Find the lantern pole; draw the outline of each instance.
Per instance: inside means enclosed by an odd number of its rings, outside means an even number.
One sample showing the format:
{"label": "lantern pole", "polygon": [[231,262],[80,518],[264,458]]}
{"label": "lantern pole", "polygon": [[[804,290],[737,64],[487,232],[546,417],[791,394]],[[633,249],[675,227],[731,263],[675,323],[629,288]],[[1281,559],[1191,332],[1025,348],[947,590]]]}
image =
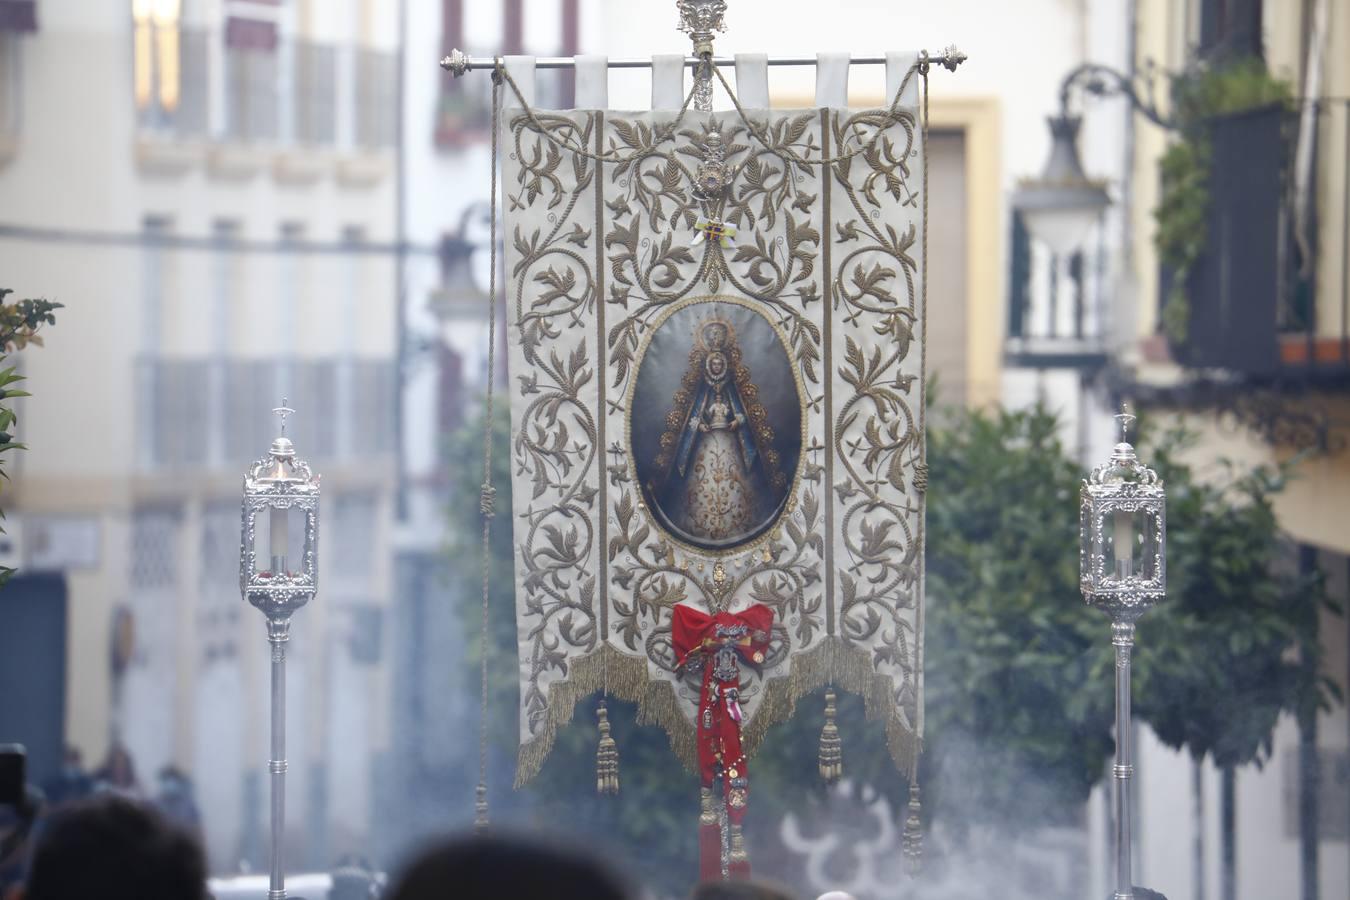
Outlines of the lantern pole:
{"label": "lantern pole", "polygon": [[[273,411],[281,420],[281,434],[273,441],[267,456],[253,464],[244,480],[241,546],[241,589],[246,600],[265,614],[271,662],[269,779],[270,783],[270,851],[268,900],[286,900],[284,859],[286,747],[286,656],[292,614],[314,596],[317,584],[317,512],[319,480],[305,463],[295,458],[294,448],[285,434],[286,416],[295,412],[283,404]],[[304,541],[299,563],[293,570],[289,554],[288,516],[293,509],[304,515]],[[255,547],[257,517],[265,511],[269,516],[269,546],[264,552]],[[265,552],[268,566],[260,570],[257,558]]]}
{"label": "lantern pole", "polygon": [[[1132,734],[1132,655],[1136,620],[1141,611],[1113,606],[1112,611],[1112,642],[1115,652],[1116,694],[1116,746],[1113,783],[1116,814],[1115,832],[1116,854],[1116,887],[1113,900],[1133,900],[1132,851],[1132,803],[1131,786],[1133,775],[1131,738]],[[1128,427],[1134,419],[1122,405],[1122,411],[1116,417],[1121,427],[1121,443],[1127,443]],[[1117,556],[1117,575],[1131,576],[1132,560],[1123,565]]]}
{"label": "lantern pole", "polygon": [[271,778],[271,831],[270,870],[268,900],[285,900],[283,839],[285,827],[285,776],[287,769],[285,746],[285,673],[286,651],[290,623],[289,618],[280,620],[268,619],[268,638],[271,648],[271,751],[268,768]]}
{"label": "lantern pole", "polygon": [[[271,785],[271,828],[270,867],[268,900],[282,900],[286,897],[284,865],[285,801],[285,778],[287,767],[285,744],[286,717],[285,712],[285,673],[286,651],[289,638],[290,616],[288,611],[284,617],[269,618],[267,624],[268,639],[271,650],[271,743],[268,767]],[[285,573],[287,569],[287,556],[271,556],[271,565],[274,575]],[[285,418],[291,411],[283,398],[282,406],[273,410],[281,421],[281,436],[285,435]]]}
{"label": "lantern pole", "polygon": [[1112,643],[1115,649],[1116,667],[1116,752],[1113,770],[1115,804],[1117,812],[1115,833],[1117,874],[1114,900],[1133,900],[1132,859],[1132,817],[1130,788],[1133,775],[1131,739],[1131,659],[1135,628],[1134,618],[1114,618],[1112,625]]}
{"label": "lantern pole", "polygon": [[1115,660],[1116,751],[1112,772],[1115,809],[1115,889],[1111,900],[1133,900],[1131,784],[1134,772],[1131,741],[1132,657],[1137,620],[1165,595],[1165,491],[1158,474],[1141,462],[1127,439],[1127,430],[1134,417],[1123,410],[1116,418],[1121,424],[1121,437],[1108,462],[1094,469],[1082,486],[1081,564],[1080,585],[1086,601],[1110,616]]}

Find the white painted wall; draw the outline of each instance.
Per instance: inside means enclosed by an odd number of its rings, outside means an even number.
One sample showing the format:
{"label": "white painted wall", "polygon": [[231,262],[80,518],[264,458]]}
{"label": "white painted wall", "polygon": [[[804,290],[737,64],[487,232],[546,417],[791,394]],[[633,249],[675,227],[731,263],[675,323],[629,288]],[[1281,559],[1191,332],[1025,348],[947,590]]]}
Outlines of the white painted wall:
{"label": "white painted wall", "polygon": [[[0,273],[23,296],[47,296],[65,303],[45,349],[21,354],[36,399],[20,411],[23,437],[33,449],[16,463],[16,492],[5,507],[20,528],[26,515],[58,510],[98,521],[103,539],[99,568],[71,575],[67,733],[90,764],[101,761],[110,735],[109,622],[113,605],[125,602],[137,610],[143,663],[128,677],[125,726],[143,785],[152,786],[158,765],[172,760],[198,778],[212,860],[218,870],[235,865],[245,825],[241,786],[245,770],[266,772],[266,648],[261,614],[244,607],[237,630],[240,654],[232,664],[200,663],[197,566],[200,503],[238,500],[238,481],[248,460],[220,459],[219,470],[141,475],[138,422],[145,412],[133,378],[136,354],[153,351],[170,358],[202,358],[220,349],[236,360],[294,351],[298,358],[345,355],[388,361],[395,351],[394,267],[389,255],[318,254],[296,258],[297,296],[291,296],[279,256],[247,252],[235,261],[235,286],[220,320],[212,312],[218,261],[206,250],[166,250],[162,305],[145,311],[146,252],[133,242],[146,215],[168,215],[178,236],[207,239],[218,220],[237,221],[241,241],[277,241],[283,223],[300,223],[307,240],[336,243],[347,226],[360,226],[371,244],[391,245],[395,225],[392,153],[375,163],[384,170],[370,187],[346,186],[334,175],[343,153],[306,151],[322,175],[312,184],[281,183],[272,173],[279,147],[253,147],[259,171],[244,179],[220,178],[207,165],[212,145],[186,141],[187,170],[160,175],[141,168],[132,87],[131,3],[42,0],[38,33],[22,38],[23,121],[14,156],[0,163],[0,223],[61,233],[65,239],[0,237]],[[388,742],[379,666],[341,668],[341,716],[330,724],[322,709],[336,702],[327,674],[346,655],[344,624],[330,618],[321,598],[297,616],[296,640],[306,642],[290,670],[293,824],[306,812],[307,766],[326,762],[333,833],[347,839],[332,851],[359,850],[370,837],[372,761]],[[185,510],[174,551],[185,561],[175,587],[152,595],[132,591],[127,571],[131,510],[157,497]],[[355,0],[309,3],[314,37],[343,45],[391,49],[398,42],[394,4],[369,3],[363,18]],[[223,7],[219,0],[184,0],[187,21],[218,25]],[[381,563],[362,601],[387,605],[389,573]],[[381,558],[388,539],[389,505],[381,502],[370,532]],[[356,476],[377,493],[391,490],[391,474],[384,463]],[[323,483],[329,496],[353,485],[352,473],[331,472]],[[289,318],[302,324],[300,335],[282,335],[276,326]],[[113,242],[87,240],[90,234],[120,236]]]}

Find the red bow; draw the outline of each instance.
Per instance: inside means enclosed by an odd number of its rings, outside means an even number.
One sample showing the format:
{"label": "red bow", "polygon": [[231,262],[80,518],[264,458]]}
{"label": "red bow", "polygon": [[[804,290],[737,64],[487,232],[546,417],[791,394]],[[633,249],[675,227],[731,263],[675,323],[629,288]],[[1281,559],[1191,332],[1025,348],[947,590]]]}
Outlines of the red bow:
{"label": "red bow", "polygon": [[[731,869],[737,875],[749,875],[749,868],[740,845],[740,828],[748,802],[748,769],[741,750],[740,663],[762,664],[769,645],[773,613],[769,607],[757,603],[738,613],[719,612],[712,616],[687,606],[675,606],[671,635],[679,667],[701,662],[703,675],[697,721],[697,746],[700,776],[705,798],[709,798],[716,778],[722,778],[722,798],[727,819],[732,826]],[[706,879],[721,877],[721,828],[708,822],[709,809],[705,809],[700,832],[702,878]]]}

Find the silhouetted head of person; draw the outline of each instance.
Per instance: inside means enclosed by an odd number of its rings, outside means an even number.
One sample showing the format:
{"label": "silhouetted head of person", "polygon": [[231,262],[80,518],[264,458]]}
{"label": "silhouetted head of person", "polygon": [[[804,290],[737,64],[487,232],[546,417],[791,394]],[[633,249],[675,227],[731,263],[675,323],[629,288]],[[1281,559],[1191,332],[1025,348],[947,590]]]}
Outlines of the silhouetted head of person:
{"label": "silhouetted head of person", "polygon": [[552,900],[629,900],[632,896],[621,878],[594,858],[578,851],[518,837],[489,835],[460,838],[432,848],[418,857],[396,882],[387,900],[443,900],[452,896],[460,900],[497,900],[501,898],[548,898]]}
{"label": "silhouetted head of person", "polygon": [[784,888],[762,881],[753,880],[749,881],[716,881],[703,883],[696,886],[691,896],[691,900],[795,900],[794,896]]}
{"label": "silhouetted head of person", "polygon": [[111,793],[78,802],[52,816],[35,845],[27,886],[19,896],[25,900],[200,900],[206,897],[206,867],[203,851],[192,837],[167,821],[150,807]]}

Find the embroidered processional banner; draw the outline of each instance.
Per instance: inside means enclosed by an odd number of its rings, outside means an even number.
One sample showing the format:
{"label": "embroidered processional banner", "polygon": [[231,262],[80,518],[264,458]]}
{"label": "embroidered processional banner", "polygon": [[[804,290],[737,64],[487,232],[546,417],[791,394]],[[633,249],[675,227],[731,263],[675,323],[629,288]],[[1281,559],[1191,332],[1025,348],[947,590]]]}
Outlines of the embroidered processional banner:
{"label": "embroidered processional banner", "polygon": [[506,109],[501,124],[512,428],[513,512],[521,692],[519,784],[535,775],[579,699],[601,691],[639,703],[642,719],[665,726],[678,754],[694,768],[701,674],[684,667],[674,634],[679,609],[704,614],[709,628],[742,629],[738,719],[747,755],[804,694],[830,683],[863,695],[869,716],[884,722],[896,764],[910,768],[922,735],[922,576],[924,465],[923,135],[919,78],[908,65],[892,106],[867,110],[832,108],[713,112]]}

